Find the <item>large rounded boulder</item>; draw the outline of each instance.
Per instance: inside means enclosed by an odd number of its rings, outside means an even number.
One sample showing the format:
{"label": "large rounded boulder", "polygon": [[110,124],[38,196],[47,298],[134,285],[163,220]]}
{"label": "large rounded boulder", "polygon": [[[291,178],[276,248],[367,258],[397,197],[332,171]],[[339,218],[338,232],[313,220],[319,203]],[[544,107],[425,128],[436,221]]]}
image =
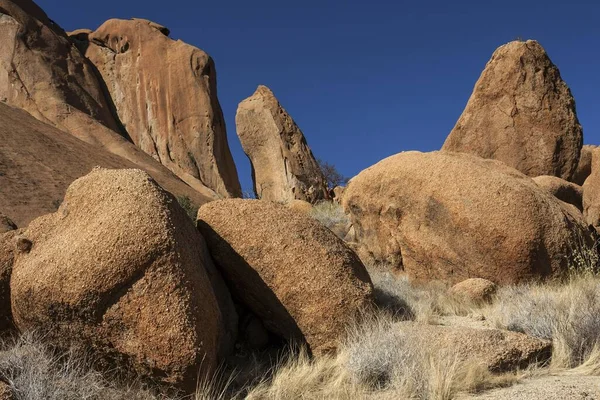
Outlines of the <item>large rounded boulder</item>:
{"label": "large rounded boulder", "polygon": [[145,172],[138,170],[106,170],[98,168],[71,184],[58,211],[34,220],[25,231],[15,259],[11,281],[11,297],[14,322],[21,331],[35,330],[45,332],[47,340],[60,348],[76,346],[90,349],[108,363],[116,360],[134,369],[136,373],[193,390],[198,374],[212,372],[216,366],[220,338],[223,334],[223,319],[205,267],[209,256],[198,232],[175,198],[161,188]]}
{"label": "large rounded boulder", "polygon": [[407,152],[392,156],[363,171],[351,180],[344,194],[343,206],[350,215],[359,242],[358,249],[363,261],[388,264],[391,268],[405,271],[413,278],[429,280],[442,279],[454,283],[470,278],[482,278],[502,284],[557,275],[568,269],[570,255],[574,256],[590,244],[590,233],[577,210],[561,202],[535,184],[533,180],[500,162],[459,153],[439,152],[426,153]]}
{"label": "large rounded boulder", "polygon": [[346,326],[358,311],[371,304],[372,286],[369,276],[358,256],[329,230],[310,217],[279,204],[261,200],[225,199],[206,204],[198,211],[198,225],[209,246],[210,252],[228,284],[233,295],[261,319],[268,330],[290,341],[297,343],[307,343],[312,351],[318,353],[333,351],[337,348],[338,341],[345,333]]}

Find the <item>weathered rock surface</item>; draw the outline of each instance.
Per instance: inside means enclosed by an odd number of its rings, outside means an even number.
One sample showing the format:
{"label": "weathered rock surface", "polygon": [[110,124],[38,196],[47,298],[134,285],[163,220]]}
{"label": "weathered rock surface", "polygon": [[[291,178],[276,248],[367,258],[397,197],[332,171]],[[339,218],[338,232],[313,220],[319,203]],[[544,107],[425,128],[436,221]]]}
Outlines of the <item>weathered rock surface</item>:
{"label": "weathered rock surface", "polygon": [[582,188],[583,190],[583,213],[587,224],[593,226],[600,232],[600,148],[591,149],[591,159],[590,174],[585,181]]}
{"label": "weathered rock surface", "polygon": [[13,328],[10,293],[10,281],[14,259],[14,254],[16,247],[16,238],[21,232],[18,230],[12,230],[4,233],[0,233],[0,331],[4,331]]}
{"label": "weathered rock surface", "polygon": [[213,60],[203,51],[188,44],[170,39],[168,29],[150,21],[141,19],[124,20],[110,19],[95,31],[79,30],[72,33],[71,37],[88,59],[94,64],[105,83],[121,122],[135,144],[188,183],[196,179],[223,197],[242,196],[235,165],[228,145],[224,118],[217,96],[216,70]]}
{"label": "weathered rock surface", "polygon": [[484,329],[455,326],[429,325],[411,322],[402,322],[395,325],[399,332],[408,337],[407,342],[414,342],[434,353],[438,353],[451,349],[452,354],[456,353],[458,361],[470,361],[484,364],[491,372],[502,372],[525,368],[531,363],[547,361],[550,357],[552,346],[551,342],[533,338],[521,333],[495,329]]}
{"label": "weathered rock surface", "polygon": [[197,239],[200,235],[173,197],[164,191],[146,174],[139,170],[96,170],[72,183],[58,211],[39,218],[31,223],[23,235],[31,246],[21,248],[16,256],[11,279],[11,297],[14,322],[21,331],[37,330],[46,332],[46,341],[63,348],[79,343],[109,360],[117,358],[143,376],[193,389],[200,369],[207,373],[213,372],[216,366],[223,321],[205,266],[208,255]]}
{"label": "weathered rock surface", "polygon": [[236,115],[236,122],[237,134],[240,139],[242,146],[252,165],[254,188],[257,198],[286,203],[294,199],[299,199],[314,203],[319,200],[328,198],[328,190],[326,181],[310,149],[302,132],[291,117],[280,104],[269,88],[260,85],[253,95],[240,103]]}
{"label": "weathered rock surface", "polygon": [[[39,120],[71,134],[88,143],[104,149],[133,163],[153,176],[167,190],[182,195],[182,190],[176,190],[183,185],[172,172],[128,141],[127,134],[112,111],[114,106],[103,89],[103,83],[97,79],[93,66],[70,41],[64,31],[46,16],[42,10],[30,0],[16,2],[9,0],[0,0],[0,38],[0,102],[25,110]],[[198,193],[189,197],[217,199],[216,193],[198,181],[188,180],[188,185],[192,186]]]}
{"label": "weathered rock surface", "polygon": [[507,284],[531,279],[554,276],[565,271],[569,261],[567,256],[574,254],[578,243],[591,241],[590,232],[578,213],[537,186],[533,180],[500,162],[459,153],[439,152],[426,153],[407,152],[392,156],[363,171],[351,180],[344,194],[343,205],[350,215],[359,243],[359,253],[365,262],[379,262],[407,272],[410,277],[418,279],[439,279],[455,283],[473,277],[484,278],[498,284]]}
{"label": "weathered rock surface", "polygon": [[560,200],[575,206],[579,211],[583,210],[582,200],[583,196],[583,191],[582,187],[576,184],[569,182],[557,177],[545,175],[533,178],[536,184]]}
{"label": "weathered rock surface", "polygon": [[0,234],[17,229],[17,227],[12,220],[5,215],[1,212],[0,213]]}
{"label": "weathered rock surface", "polygon": [[581,150],[580,158],[577,169],[571,181],[577,185],[582,186],[591,173],[592,155],[594,151],[599,146],[591,145],[584,145]]}
{"label": "weathered rock surface", "polygon": [[561,77],[558,69],[551,61],[542,46],[535,40],[509,42],[497,49],[487,64],[476,85],[465,109],[443,146],[443,150],[463,152],[501,161],[532,177],[551,174],[569,181],[577,169],[583,139],[581,126],[576,115],[575,102],[568,87]]}
{"label": "weathered rock surface", "polygon": [[[37,120],[27,113],[0,103],[0,179],[0,209],[14,220],[17,225],[23,227],[36,217],[55,211],[62,200],[68,186],[76,179],[90,172],[95,165],[110,168],[136,168],[135,164],[95,146],[90,145],[64,132]],[[187,196],[196,205],[202,204],[215,198],[211,196],[205,196],[188,186],[164,167],[155,163],[148,170],[164,188],[178,196]]]}
{"label": "weathered rock surface", "polygon": [[489,302],[497,290],[497,285],[488,280],[479,278],[469,278],[452,286],[449,291],[452,294],[456,296],[463,297],[475,303]]}
{"label": "weathered rock surface", "polygon": [[209,246],[213,258],[220,269],[233,295],[261,319],[268,330],[289,340],[308,344],[313,352],[321,353],[336,349],[338,341],[345,332],[346,325],[358,310],[370,304],[372,291],[371,281],[363,265],[355,254],[329,230],[309,217],[289,209],[285,206],[262,200],[229,199],[212,202],[201,207],[198,214],[198,225]]}

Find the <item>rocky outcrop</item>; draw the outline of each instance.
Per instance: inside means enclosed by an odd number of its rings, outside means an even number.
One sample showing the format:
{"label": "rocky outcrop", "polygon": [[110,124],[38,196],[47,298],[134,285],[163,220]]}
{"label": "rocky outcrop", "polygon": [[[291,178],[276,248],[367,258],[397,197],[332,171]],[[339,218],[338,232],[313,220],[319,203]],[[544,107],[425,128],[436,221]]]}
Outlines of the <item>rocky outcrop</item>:
{"label": "rocky outcrop", "polygon": [[[87,143],[104,149],[125,159],[151,174],[162,186],[178,195],[182,195],[189,190],[178,190],[183,185],[174,174],[130,142],[126,132],[112,112],[114,106],[105,92],[102,82],[97,79],[94,67],[69,40],[65,32],[45,15],[43,11],[30,0],[15,2],[11,0],[0,0],[0,38],[0,102],[25,110],[39,120],[71,134]],[[189,197],[196,198],[213,199],[218,197],[215,192],[205,186],[199,181],[187,180],[188,185],[193,187],[198,193]]]}
{"label": "rocky outcrop", "polygon": [[264,86],[259,86],[254,94],[240,103],[236,115],[236,122],[237,134],[240,139],[242,146],[252,165],[254,188],[257,198],[279,202],[287,203],[294,199],[304,200],[314,204],[319,200],[328,198],[328,190],[326,181],[310,149],[302,132],[291,117],[278,102],[271,90]]}
{"label": "rocky outcrop", "polygon": [[580,158],[577,169],[574,175],[570,181],[582,187],[585,181],[591,173],[592,157],[593,151],[599,146],[591,145],[584,145],[581,150]]}
{"label": "rocky outcrop", "polygon": [[288,340],[298,343],[307,343],[312,351],[319,353],[335,350],[348,324],[359,310],[371,304],[372,284],[364,266],[353,252],[329,230],[310,217],[289,209],[283,205],[261,200],[228,199],[211,202],[201,207],[198,214],[198,226],[208,243],[210,252],[221,271],[233,295],[262,320],[268,330]]}
{"label": "rocky outcrop", "polygon": [[449,289],[449,293],[457,297],[466,299],[474,303],[482,303],[491,301],[493,296],[497,290],[497,285],[488,280],[479,278],[470,278],[456,284]]}
{"label": "rocky outcrop", "polygon": [[582,242],[591,246],[590,233],[579,212],[555,198],[537,186],[533,180],[500,162],[459,153],[439,152],[427,153],[407,152],[392,156],[363,171],[351,180],[344,194],[343,206],[350,215],[358,242],[359,253],[365,262],[387,263],[392,269],[405,270],[412,279],[439,279],[455,283],[474,277],[487,279],[499,285],[559,275],[567,270],[569,262],[568,256],[574,255]]}
{"label": "rocky outcrop", "polygon": [[42,216],[31,223],[23,234],[22,242],[29,245],[18,247],[11,279],[11,296],[14,321],[20,331],[44,331],[46,341],[60,348],[81,345],[94,352],[101,360],[119,360],[123,365],[132,367],[136,373],[159,381],[194,389],[200,368],[204,373],[212,373],[216,367],[220,339],[223,334],[223,319],[205,267],[209,256],[199,240],[200,235],[176,200],[162,189],[146,174],[139,170],[96,170],[72,183],[61,206],[55,213]]}
{"label": "rocky outcrop", "polygon": [[553,176],[541,176],[533,178],[536,184],[560,200],[575,206],[579,211],[583,211],[582,201],[583,195],[583,191],[582,187],[578,185]]}
{"label": "rocky outcrop", "polygon": [[128,135],[138,147],[168,168],[185,181],[192,184],[195,179],[224,197],[241,197],[241,190],[235,165],[228,145],[224,118],[217,96],[216,70],[213,60],[203,51],[188,44],[170,39],[168,29],[150,21],[139,19],[128,20],[110,19],[94,32],[81,30],[71,33],[71,37],[85,55],[96,67],[106,86],[121,122]]}
{"label": "rocky outcrop", "polygon": [[566,83],[562,80],[558,69],[551,61],[542,46],[535,40],[511,42],[497,49],[478,80],[466,107],[456,125],[444,143],[443,150],[470,153],[481,157],[499,160],[530,176],[551,175],[570,180],[576,171],[582,145],[582,129],[576,114],[574,99]]}
{"label": "rocky outcrop", "polygon": [[596,148],[591,150],[590,174],[585,181],[582,188],[583,190],[583,211],[586,222],[600,232],[600,148]]}
{"label": "rocky outcrop", "polygon": [[[39,121],[27,113],[0,103],[0,189],[0,209],[12,218],[17,225],[23,227],[36,217],[55,211],[62,200],[68,186],[76,179],[90,172],[95,165],[110,168],[135,168],[137,165],[100,148],[81,141],[71,135]],[[186,184],[161,165],[153,161],[147,170],[164,188],[177,196],[187,196],[193,204],[199,205],[213,199],[214,192],[203,195]]]}
{"label": "rocky outcrop", "polygon": [[401,322],[395,326],[399,334],[403,335],[408,343],[416,343],[434,354],[442,353],[449,349],[456,354],[457,361],[468,361],[486,366],[491,372],[503,372],[526,368],[529,364],[542,363],[549,360],[551,353],[552,346],[551,342],[533,338],[521,333],[494,329],[485,329],[455,326],[428,325],[411,322]]}

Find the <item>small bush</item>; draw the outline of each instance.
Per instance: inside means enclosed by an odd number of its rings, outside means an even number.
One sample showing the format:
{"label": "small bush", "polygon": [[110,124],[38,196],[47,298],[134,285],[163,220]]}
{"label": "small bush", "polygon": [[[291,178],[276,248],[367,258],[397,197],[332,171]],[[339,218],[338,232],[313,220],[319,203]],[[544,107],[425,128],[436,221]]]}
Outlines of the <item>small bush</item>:
{"label": "small bush", "polygon": [[197,215],[199,207],[193,204],[191,200],[188,196],[181,196],[177,198],[179,204],[186,212],[186,213],[193,222],[196,223]]}
{"label": "small bush", "polygon": [[342,206],[336,203],[328,201],[321,201],[314,206],[310,215],[335,233],[339,238],[344,239],[350,226],[350,222],[348,217],[344,212]]}

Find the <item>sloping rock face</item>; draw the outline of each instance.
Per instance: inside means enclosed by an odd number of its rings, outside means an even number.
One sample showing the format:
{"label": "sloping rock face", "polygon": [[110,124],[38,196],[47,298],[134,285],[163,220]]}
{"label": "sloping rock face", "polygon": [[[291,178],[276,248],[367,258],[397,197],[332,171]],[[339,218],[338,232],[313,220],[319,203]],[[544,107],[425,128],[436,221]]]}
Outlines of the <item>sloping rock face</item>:
{"label": "sloping rock face", "polygon": [[[0,0],[0,38],[0,101],[25,110],[39,120],[71,134],[84,141],[120,156],[148,172],[163,186],[169,190],[181,184],[172,181],[179,180],[173,173],[128,141],[127,135],[112,112],[113,105],[105,93],[102,82],[97,79],[94,67],[69,40],[65,32],[47,17],[42,10],[29,0],[14,2],[10,0]],[[217,194],[197,180],[188,178],[187,183],[200,193],[192,197],[218,198]]]}
{"label": "sloping rock face", "polygon": [[88,59],[94,64],[107,87],[121,122],[134,143],[187,182],[195,179],[224,197],[241,197],[241,190],[235,165],[228,145],[224,118],[217,96],[216,69],[213,61],[204,51],[179,41],[170,40],[168,29],[150,21],[138,19],[128,20],[110,19],[94,32],[82,30],[72,33],[71,37]]}
{"label": "sloping rock face", "polygon": [[348,324],[359,310],[371,304],[372,286],[369,276],[359,258],[339,239],[329,230],[310,217],[278,204],[261,200],[228,199],[208,203],[201,207],[198,213],[198,226],[206,239],[213,258],[220,269],[233,295],[261,319],[268,330],[286,339],[300,343],[307,343],[313,352],[321,353],[335,350]]}
{"label": "sloping rock face", "polygon": [[[24,111],[10,107],[0,102],[0,167],[0,208],[19,226],[24,227],[32,220],[42,215],[55,211],[62,200],[68,186],[76,179],[90,172],[95,165],[110,168],[136,168],[136,164],[110,153],[102,148],[93,146],[36,119]],[[147,171],[167,190],[178,196],[187,196],[195,204],[199,205],[214,199],[214,192],[210,192],[205,195],[193,189],[148,156],[144,155],[151,161]]]}
{"label": "sloping rock face", "polygon": [[439,152],[427,153],[407,152],[392,156],[363,171],[351,180],[344,194],[343,207],[350,215],[358,241],[359,254],[364,262],[386,264],[391,268],[406,271],[410,277],[423,280],[439,279],[454,283],[470,278],[485,278],[499,285],[558,275],[566,270],[569,262],[568,256],[575,255],[582,243],[591,247],[591,234],[577,211],[561,202],[537,186],[533,180],[500,162],[459,153]]}
{"label": "sloping rock face", "polygon": [[571,181],[572,182],[580,186],[582,186],[591,173],[592,157],[593,151],[599,146],[593,145],[584,145],[581,150],[580,158],[577,169]]}
{"label": "sloping rock face", "polygon": [[295,199],[307,201],[313,204],[319,200],[328,199],[328,190],[326,181],[310,149],[302,132],[291,117],[280,104],[273,94],[271,90],[264,86],[259,86],[254,94],[240,103],[236,115],[236,122],[237,134],[240,139],[242,146],[252,165],[254,188],[257,198],[279,202],[287,203]]}
{"label": "sloping rock face", "polygon": [[538,185],[560,200],[575,206],[579,211],[583,211],[582,201],[583,195],[583,191],[582,187],[578,185],[553,176],[541,176],[533,178],[533,179]]}
{"label": "sloping rock face", "polygon": [[532,177],[551,174],[569,181],[577,169],[583,139],[581,126],[576,115],[575,102],[568,87],[561,77],[558,69],[551,61],[542,46],[535,40],[511,42],[498,48],[486,66],[475,87],[466,107],[454,128],[444,143],[443,150],[470,153],[484,158],[497,159]]}
{"label": "sloping rock face", "polygon": [[167,383],[193,389],[200,369],[206,373],[212,373],[217,364],[217,354],[223,326],[222,316],[205,267],[208,256],[198,239],[199,234],[184,211],[173,197],[163,190],[144,172],[139,170],[96,170],[72,183],[58,212],[35,219],[26,230],[22,241],[30,246],[20,246],[15,259],[10,285],[13,315],[16,326],[22,331],[36,330],[47,333],[44,338],[57,347],[66,348],[74,344],[81,345],[108,360],[116,359],[134,368],[137,373]]}

